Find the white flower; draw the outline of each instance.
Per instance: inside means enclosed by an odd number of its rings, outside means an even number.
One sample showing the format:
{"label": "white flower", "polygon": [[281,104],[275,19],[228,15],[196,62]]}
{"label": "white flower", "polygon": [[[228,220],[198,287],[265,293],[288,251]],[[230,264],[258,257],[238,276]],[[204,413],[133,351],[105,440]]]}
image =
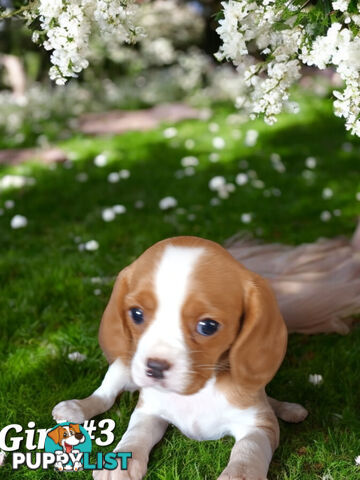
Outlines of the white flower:
{"label": "white flower", "polygon": [[217,123],[213,122],[211,122],[208,127],[208,128],[211,133],[215,133],[219,131],[219,125]]}
{"label": "white flower", "polygon": [[6,209],[10,209],[14,208],[15,204],[16,203],[12,200],[6,200],[4,204]]}
{"label": "white flower", "polygon": [[197,166],[199,163],[199,161],[197,157],[193,156],[186,156],[181,159],[181,165],[184,167]]}
{"label": "white flower", "polygon": [[306,167],[310,169],[314,169],[316,167],[317,163],[316,158],[312,157],[308,157],[307,159],[306,157],[305,163]]}
{"label": "white flower", "polygon": [[178,132],[176,128],[172,127],[169,127],[163,131],[163,136],[166,138],[172,138],[176,136]]}
{"label": "white flower", "polygon": [[322,211],[320,217],[321,221],[326,222],[330,220],[331,218],[331,213],[328,211]]}
{"label": "white flower", "polygon": [[317,386],[323,383],[323,378],[321,374],[310,374],[308,378],[308,381],[312,384]]}
{"label": "white flower", "polygon": [[76,351],[68,354],[68,359],[74,362],[82,362],[87,359],[87,356]]}
{"label": "white flower", "polygon": [[355,464],[360,466],[360,456],[357,456],[355,459]]}
{"label": "white flower", "polygon": [[11,228],[16,229],[23,228],[27,226],[28,222],[27,218],[23,216],[18,214],[19,215],[15,215],[11,220],[10,225],[11,223]]}
{"label": "white flower", "polygon": [[128,179],[130,176],[130,171],[126,169],[121,169],[123,170],[120,170],[119,174],[121,179]]}
{"label": "white flower", "polygon": [[244,173],[240,173],[236,176],[235,180],[237,184],[241,186],[246,184],[247,182],[248,184],[248,175]]}
{"label": "white flower", "polygon": [[338,10],[343,12],[347,11],[349,4],[349,0],[337,0],[332,2],[332,7],[334,10]]}
{"label": "white flower", "polygon": [[216,176],[212,178],[209,183],[209,189],[213,191],[219,190],[220,189],[226,185],[226,179],[222,176]]}
{"label": "white flower", "polygon": [[107,158],[106,154],[102,153],[102,154],[97,155],[94,160],[94,164],[98,167],[104,167],[107,163]]}
{"label": "white flower", "polygon": [[109,183],[115,183],[119,182],[120,178],[120,174],[117,172],[112,172],[108,175],[107,179]]}
{"label": "white flower", "polygon": [[126,207],[123,205],[117,204],[112,207],[113,212],[118,215],[126,213]]}
{"label": "white flower", "polygon": [[162,210],[166,210],[177,206],[177,201],[174,197],[170,196],[167,196],[160,200],[159,204],[159,208]]}
{"label": "white flower", "polygon": [[258,132],[256,130],[252,129],[251,129],[247,131],[245,137],[245,145],[251,147],[255,145],[257,141],[258,136]]}
{"label": "white flower", "polygon": [[5,190],[11,188],[20,188],[26,185],[34,185],[37,181],[33,178],[20,175],[6,175],[0,179],[0,190]]}
{"label": "white flower", "polygon": [[250,213],[243,213],[241,216],[241,221],[246,224],[250,223],[252,220],[252,214]]}
{"label": "white flower", "polygon": [[325,199],[329,199],[333,197],[333,191],[332,189],[327,187],[328,188],[324,188],[322,192],[322,198]]}
{"label": "white flower", "polygon": [[192,139],[187,139],[185,142],[185,148],[189,150],[193,149],[195,146],[195,141]]}
{"label": "white flower", "polygon": [[102,219],[106,222],[110,222],[114,220],[116,215],[112,208],[105,208],[102,212]]}
{"label": "white flower", "polygon": [[219,159],[220,157],[218,153],[214,152],[211,152],[209,156],[209,160],[214,163],[219,161]]}
{"label": "white flower", "polygon": [[102,292],[101,289],[97,288],[98,289],[94,289],[93,294],[97,296],[101,295]]}
{"label": "white flower", "polygon": [[218,137],[214,137],[212,141],[213,147],[217,149],[222,149],[226,146],[225,141],[222,137],[216,136]]}
{"label": "white flower", "polygon": [[99,243],[95,240],[90,240],[84,244],[84,249],[88,251],[96,251],[99,247]]}

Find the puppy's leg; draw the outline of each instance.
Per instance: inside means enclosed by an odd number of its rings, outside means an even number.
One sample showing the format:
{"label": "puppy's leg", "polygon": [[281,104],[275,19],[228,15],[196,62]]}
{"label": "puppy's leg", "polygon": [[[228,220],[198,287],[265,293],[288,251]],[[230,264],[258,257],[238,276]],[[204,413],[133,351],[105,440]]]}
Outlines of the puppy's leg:
{"label": "puppy's leg", "polygon": [[52,412],[53,418],[58,422],[62,420],[80,423],[108,410],[113,404],[118,394],[126,389],[135,390],[136,388],[131,379],[129,370],[119,358],[110,365],[106,374],[99,388],[92,393],[89,397],[79,400],[75,399],[61,402],[55,406]]}
{"label": "puppy's leg", "polygon": [[[229,463],[218,479],[219,480],[266,480],[268,469],[274,450],[277,448],[279,440],[279,427],[278,422],[273,412],[269,411],[262,416],[261,423],[257,426],[251,427],[248,433],[237,440],[231,452]],[[235,437],[237,438],[235,431]]]}
{"label": "puppy's leg", "polygon": [[269,402],[277,417],[287,422],[294,423],[298,423],[304,420],[308,416],[308,411],[302,406],[300,404],[287,402],[282,402],[270,397],[267,397]]}
{"label": "puppy's leg", "polygon": [[94,471],[93,476],[95,480],[140,480],[145,476],[150,452],[153,447],[163,436],[166,430],[168,423],[159,417],[143,412],[140,408],[136,408],[131,417],[128,428],[120,441],[114,450],[116,452],[132,452],[132,458],[128,460],[128,470],[121,470],[120,465],[114,470],[104,470]]}

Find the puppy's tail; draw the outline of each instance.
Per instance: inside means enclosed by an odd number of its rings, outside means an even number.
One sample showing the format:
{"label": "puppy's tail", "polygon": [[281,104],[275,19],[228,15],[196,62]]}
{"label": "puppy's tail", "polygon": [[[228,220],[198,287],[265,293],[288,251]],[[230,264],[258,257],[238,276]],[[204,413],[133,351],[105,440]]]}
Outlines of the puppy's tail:
{"label": "puppy's tail", "polygon": [[308,411],[304,407],[297,403],[283,402],[270,397],[268,397],[268,400],[277,417],[287,422],[292,423],[298,423],[303,421],[308,415]]}

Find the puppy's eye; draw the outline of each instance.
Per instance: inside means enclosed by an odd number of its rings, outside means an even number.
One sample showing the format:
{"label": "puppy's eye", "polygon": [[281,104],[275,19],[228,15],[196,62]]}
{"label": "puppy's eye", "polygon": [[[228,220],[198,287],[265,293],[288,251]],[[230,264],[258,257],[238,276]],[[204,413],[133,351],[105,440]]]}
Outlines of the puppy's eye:
{"label": "puppy's eye", "polygon": [[142,310],[140,308],[136,307],[135,308],[131,308],[129,311],[130,316],[134,322],[135,324],[139,325],[143,323],[144,321],[144,314]]}
{"label": "puppy's eye", "polygon": [[67,432],[64,432],[63,435],[63,437],[68,437],[68,436]]}
{"label": "puppy's eye", "polygon": [[214,320],[210,319],[203,319],[198,322],[196,328],[197,332],[205,336],[210,336],[214,334],[218,329],[219,327],[219,323]]}

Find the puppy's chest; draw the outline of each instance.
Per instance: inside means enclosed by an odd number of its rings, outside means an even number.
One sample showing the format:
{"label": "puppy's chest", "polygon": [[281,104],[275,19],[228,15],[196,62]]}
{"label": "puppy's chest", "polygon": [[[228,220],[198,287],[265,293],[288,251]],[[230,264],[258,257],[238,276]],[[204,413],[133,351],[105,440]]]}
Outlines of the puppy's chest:
{"label": "puppy's chest", "polygon": [[244,409],[237,408],[228,402],[225,395],[216,388],[214,380],[210,380],[203,389],[192,395],[180,395],[175,393],[163,391],[152,388],[144,388],[141,392],[141,398],[143,402],[141,409],[158,416],[177,427],[183,433],[190,438],[197,440],[214,440],[222,437],[226,435],[232,435],[238,438],[244,436],[255,423],[256,415],[256,409],[252,407]]}

